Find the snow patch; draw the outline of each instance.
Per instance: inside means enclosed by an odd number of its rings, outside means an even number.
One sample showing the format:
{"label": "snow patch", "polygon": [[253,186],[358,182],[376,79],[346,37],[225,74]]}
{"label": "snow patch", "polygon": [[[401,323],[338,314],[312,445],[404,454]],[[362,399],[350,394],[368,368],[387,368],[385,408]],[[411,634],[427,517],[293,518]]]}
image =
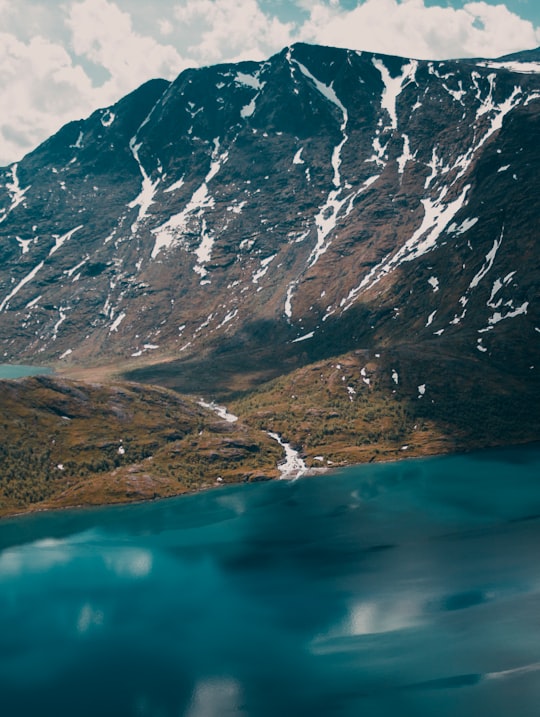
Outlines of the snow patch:
{"label": "snow patch", "polygon": [[115,115],[109,108],[102,113],[101,118],[101,122],[104,127],[108,127],[112,124],[115,119]]}
{"label": "snow patch", "polygon": [[234,81],[238,84],[244,85],[252,88],[256,90],[260,90],[265,85],[259,79],[259,73],[252,75],[245,73],[241,72],[237,72]]}
{"label": "snow patch", "polygon": [[410,148],[410,143],[408,135],[403,134],[403,149],[402,154],[397,160],[398,168],[398,172],[403,175],[406,164],[410,161],[415,161],[416,153],[412,155]]}
{"label": "snow patch", "polygon": [[126,313],[125,312],[121,312],[115,320],[114,320],[109,329],[109,332],[117,332],[119,326],[124,319],[126,315]]}
{"label": "snow patch", "polygon": [[52,256],[56,251],[62,247],[64,243],[71,239],[72,236],[84,226],[80,225],[75,228],[67,232],[63,235],[59,236],[57,235],[53,235],[53,238],[55,238],[55,245],[51,248],[49,252],[49,256]]}
{"label": "snow patch", "polygon": [[437,310],[434,310],[429,316],[425,325],[425,327],[429,327],[433,322],[435,316],[437,312]]}
{"label": "snow patch", "polygon": [[181,187],[185,184],[183,175],[181,178],[165,189],[164,190],[165,193],[168,193],[173,192],[181,188]]}
{"label": "snow patch", "polygon": [[[215,202],[209,193],[208,184],[219,171],[228,158],[228,152],[220,153],[220,145],[219,138],[215,138],[213,142],[214,146],[211,157],[211,162],[209,170],[203,182],[195,191],[182,211],[172,216],[159,227],[152,229],[152,233],[155,237],[155,243],[150,257],[154,260],[163,249],[168,249],[180,240],[188,230],[189,220],[193,217],[200,220],[205,208],[213,207]],[[196,252],[198,260],[194,270],[203,276],[207,273],[203,265],[211,253],[213,238],[207,230],[206,222],[203,220],[201,244]]]}
{"label": "snow patch", "polygon": [[451,223],[447,230],[447,233],[454,234],[458,236],[463,234],[473,227],[478,222],[478,218],[474,217],[475,218],[469,218],[464,220],[459,226],[454,222]]}
{"label": "snow patch", "polygon": [[433,276],[432,276],[428,279],[428,283],[431,285],[433,292],[437,292],[439,289],[439,281],[437,277]]}
{"label": "snow patch", "polygon": [[23,189],[20,184],[17,172],[18,170],[18,163],[14,163],[11,167],[11,181],[6,182],[5,186],[10,197],[11,205],[5,210],[1,210],[0,217],[0,223],[2,223],[13,210],[24,201],[25,194],[30,189],[31,185],[29,185]]}
{"label": "snow patch", "polygon": [[247,105],[243,106],[240,112],[240,116],[244,119],[251,117],[254,113],[256,108],[256,100],[254,97]]}
{"label": "snow patch", "polygon": [[21,252],[23,255],[29,252],[29,247],[33,240],[24,240],[17,236],[15,238],[21,249]]}
{"label": "snow patch", "polygon": [[470,185],[466,185],[459,196],[454,201],[444,205],[442,201],[446,193],[446,186],[442,189],[437,199],[425,198],[421,200],[424,210],[424,216],[420,226],[395,254],[388,254],[364,277],[358,286],[350,291],[346,299],[345,311],[351,307],[360,291],[371,288],[383,277],[405,262],[411,261],[423,255],[436,247],[438,239],[449,222],[464,205]]}
{"label": "snow patch", "polygon": [[509,311],[505,314],[501,314],[500,312],[495,312],[488,320],[488,325],[494,325],[506,319],[515,317],[519,315],[526,315],[528,310],[529,302],[525,301],[522,305],[515,309]]}
{"label": "snow patch", "polygon": [[540,62],[502,61],[489,61],[485,62],[479,62],[478,65],[488,68],[495,69],[506,69],[515,72],[525,74],[535,74],[540,73]]}
{"label": "snow patch", "polygon": [[273,260],[278,254],[274,254],[262,260],[261,259],[260,267],[261,267],[258,271],[253,274],[252,279],[252,283],[257,284],[260,279],[267,273],[270,265]]}
{"label": "snow patch", "polygon": [[294,156],[293,160],[293,164],[298,165],[304,164],[305,163],[303,159],[301,157],[303,151],[303,147],[298,150]]}
{"label": "snow patch", "polygon": [[469,285],[469,289],[475,288],[486,275],[492,267],[498,250],[502,243],[504,231],[504,227],[503,226],[499,239],[494,240],[493,246],[486,256],[483,264],[481,268],[473,278]]}
{"label": "snow patch", "polygon": [[390,118],[391,124],[391,129],[397,129],[398,122],[397,115],[397,98],[405,87],[415,80],[416,71],[418,66],[418,62],[413,60],[403,68],[402,73],[396,77],[392,78],[389,71],[383,61],[377,58],[373,58],[372,62],[376,69],[380,72],[384,87],[381,99],[381,108],[387,111]]}
{"label": "snow patch", "polygon": [[0,312],[4,310],[7,306],[12,298],[19,292],[21,288],[32,280],[41,269],[44,265],[44,261],[42,261],[31,270],[15,287],[4,299],[0,304]]}
{"label": "snow patch", "polygon": [[288,287],[286,297],[284,311],[287,318],[290,319],[292,318],[292,297],[297,284],[297,282],[292,282]]}
{"label": "snow patch", "polygon": [[292,343],[295,343],[304,341],[313,338],[315,332],[313,331],[312,331],[308,333],[293,340]]}
{"label": "snow patch", "polygon": [[139,207],[138,215],[136,220],[132,226],[133,233],[137,230],[138,226],[147,214],[148,210],[153,202],[155,192],[160,181],[160,176],[153,183],[147,173],[140,159],[139,153],[142,143],[136,143],[136,135],[129,141],[129,147],[133,157],[137,164],[142,177],[142,183],[141,190],[138,196],[128,204],[129,208]]}

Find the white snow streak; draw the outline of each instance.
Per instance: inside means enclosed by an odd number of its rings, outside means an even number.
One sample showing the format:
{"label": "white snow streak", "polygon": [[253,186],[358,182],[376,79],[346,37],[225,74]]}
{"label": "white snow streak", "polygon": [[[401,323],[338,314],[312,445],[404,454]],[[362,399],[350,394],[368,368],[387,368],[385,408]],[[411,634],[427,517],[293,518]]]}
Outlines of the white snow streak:
{"label": "white snow streak", "polygon": [[67,314],[65,312],[71,307],[59,307],[59,319],[55,324],[53,328],[51,340],[56,341],[58,334],[58,330],[60,326],[65,320],[67,318]]}
{"label": "white snow streak", "polygon": [[6,182],[5,186],[10,196],[11,204],[6,210],[2,210],[0,217],[0,222],[1,224],[15,208],[23,202],[25,194],[29,190],[31,185],[29,185],[23,189],[20,185],[19,179],[17,173],[18,167],[18,163],[14,163],[11,167],[11,181]]}
{"label": "white snow streak", "polygon": [[129,141],[129,148],[139,168],[142,178],[142,185],[140,193],[133,201],[128,204],[129,208],[139,207],[138,217],[132,226],[132,232],[136,231],[139,224],[146,215],[150,206],[153,202],[153,198],[157,187],[160,181],[159,176],[153,183],[141,162],[139,155],[139,150],[143,143],[136,143],[137,134]]}
{"label": "white snow streak", "polygon": [[437,310],[434,310],[429,316],[427,321],[425,325],[425,327],[429,327],[432,323],[437,312]]}
{"label": "white snow streak", "polygon": [[486,275],[491,268],[495,259],[498,250],[502,243],[504,231],[504,227],[502,228],[500,238],[495,240],[493,246],[486,256],[484,264],[470,282],[469,289],[475,288]]}
{"label": "white snow streak", "polygon": [[26,276],[19,282],[16,286],[5,298],[0,305],[0,312],[4,310],[8,303],[20,290],[23,286],[30,282],[44,265],[44,261],[42,261]]}
{"label": "white snow streak", "polygon": [[184,177],[182,176],[181,178],[165,189],[164,190],[165,193],[169,193],[181,188],[184,184]]}
{"label": "white snow streak", "polygon": [[525,74],[533,74],[540,73],[540,62],[502,61],[490,61],[486,62],[481,62],[477,65],[492,69],[506,69],[515,72]]}
{"label": "white snow streak", "polygon": [[397,98],[404,88],[410,83],[415,81],[415,76],[418,62],[413,60],[403,68],[402,73],[393,79],[383,61],[377,58],[373,58],[372,62],[380,73],[384,84],[384,88],[381,99],[381,108],[386,110],[390,118],[391,124],[391,129],[397,129],[398,122],[397,117]]}
{"label": "white snow streak", "polygon": [[[44,265],[44,261],[42,261],[32,269],[12,290],[4,299],[0,304],[0,312],[4,310],[8,304],[8,303],[20,290],[20,289],[31,281],[41,269]],[[80,225],[61,236],[55,235],[55,244],[49,252],[49,256],[53,255],[66,241],[68,241],[75,232],[82,228],[83,225]]]}
{"label": "white snow streak", "polygon": [[126,315],[126,313],[125,312],[121,312],[115,320],[114,320],[109,329],[109,332],[117,332],[120,324],[124,319]]}
{"label": "white snow streak", "polygon": [[505,314],[501,314],[500,312],[495,312],[488,320],[488,325],[494,325],[506,319],[515,317],[519,315],[526,315],[528,310],[529,302],[525,301],[521,306],[515,309],[509,311]]}
{"label": "white snow streak", "polygon": [[295,343],[304,341],[310,339],[314,336],[314,331],[312,331],[308,333],[293,340],[291,343]]}
{"label": "white snow streak", "polygon": [[84,134],[81,130],[75,143],[68,147],[78,149],[82,148],[82,142],[84,135]]}
{"label": "white snow streak", "polygon": [[398,170],[399,174],[403,174],[407,162],[414,160],[416,156],[416,152],[413,156],[410,149],[410,143],[409,138],[407,134],[403,134],[403,151],[401,156],[397,158]]}
{"label": "white snow streak", "polygon": [[345,107],[338,97],[332,85],[326,85],[319,80],[301,63],[293,58],[292,60],[306,77],[312,81],[316,88],[322,95],[339,109],[342,115],[342,122],[340,127],[343,137],[342,141],[334,148],[332,158],[332,164],[334,171],[334,175],[333,182],[335,187],[339,188],[341,184],[341,179],[339,170],[341,163],[341,151],[349,136],[345,132],[348,120],[348,114]]}
{"label": "white snow streak", "polygon": [[[154,259],[162,249],[168,249],[185,235],[188,229],[188,222],[193,217],[200,218],[206,208],[212,208],[215,203],[213,198],[209,193],[208,184],[228,159],[228,152],[219,153],[220,147],[219,139],[215,137],[210,168],[203,182],[195,191],[183,210],[172,216],[163,224],[152,230],[156,240],[150,257]],[[207,272],[203,265],[210,257],[213,239],[207,229],[205,220],[202,224],[202,237],[200,246],[196,251],[198,261],[194,270],[200,274]]]}
{"label": "white snow streak", "polygon": [[288,319],[292,319],[292,299],[293,293],[297,285],[297,281],[291,283],[288,287],[287,291],[285,304],[284,311]]}
{"label": "white snow streak", "polygon": [[293,164],[300,165],[305,163],[303,159],[301,157],[303,151],[303,147],[302,146],[296,153],[293,159]]}
{"label": "white snow streak", "polygon": [[349,309],[359,293],[364,289],[368,289],[375,285],[380,279],[402,263],[413,260],[435,248],[438,239],[449,222],[462,207],[465,201],[470,185],[466,185],[458,198],[448,204],[443,204],[442,200],[446,193],[445,186],[437,199],[426,198],[421,200],[424,210],[424,217],[420,226],[395,254],[388,254],[366,275],[358,286],[350,291],[346,299],[345,310]]}
{"label": "white snow streak", "polygon": [[476,217],[465,219],[458,227],[454,221],[447,229],[447,233],[454,234],[458,236],[464,234],[478,222],[478,218]]}
{"label": "white snow streak", "polygon": [[193,270],[203,278],[207,275],[207,271],[204,265],[211,259],[212,250],[214,242],[214,239],[207,230],[207,225],[206,220],[203,216],[202,220],[201,231],[201,241],[199,247],[194,251],[197,258],[197,262]]}
{"label": "white snow streak", "polygon": [[274,254],[262,260],[260,264],[261,268],[253,274],[252,279],[252,283],[257,284],[260,279],[267,273],[270,265],[272,261],[278,254]]}
{"label": "white snow streak", "polygon": [[72,235],[83,227],[83,225],[80,225],[75,228],[62,235],[63,236],[53,235],[55,239],[55,244],[49,252],[49,256],[53,255],[65,242],[71,239]]}
{"label": "white snow streak", "polygon": [[439,281],[437,277],[433,276],[432,276],[428,279],[428,283],[431,285],[433,292],[437,292],[439,289]]}

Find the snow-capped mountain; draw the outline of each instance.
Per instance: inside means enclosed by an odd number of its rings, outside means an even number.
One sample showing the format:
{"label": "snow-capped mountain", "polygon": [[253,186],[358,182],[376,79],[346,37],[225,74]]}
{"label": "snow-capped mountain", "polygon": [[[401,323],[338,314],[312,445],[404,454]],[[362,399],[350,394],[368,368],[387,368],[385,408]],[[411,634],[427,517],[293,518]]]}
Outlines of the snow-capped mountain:
{"label": "snow-capped mountain", "polygon": [[39,361],[184,360],[209,352],[216,357],[237,352],[253,368],[274,360],[305,362],[351,350],[408,346],[429,355],[465,356],[518,373],[528,381],[539,368],[540,308],[538,299],[540,206],[538,186],[540,109],[540,59],[539,50],[494,60],[425,61],[298,44],[261,63],[251,62],[184,71],[173,83],[155,80],[85,120],[70,123],[24,159],[0,171],[0,350],[4,361]]}

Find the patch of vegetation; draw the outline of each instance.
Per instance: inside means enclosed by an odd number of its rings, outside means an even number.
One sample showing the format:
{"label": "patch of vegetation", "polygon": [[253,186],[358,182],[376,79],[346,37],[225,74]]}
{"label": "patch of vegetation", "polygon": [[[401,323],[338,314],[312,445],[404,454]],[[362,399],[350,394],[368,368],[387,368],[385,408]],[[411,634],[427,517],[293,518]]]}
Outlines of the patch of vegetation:
{"label": "patch of vegetation", "polygon": [[228,424],[192,400],[160,388],[125,383],[93,384],[39,376],[21,381],[1,381],[2,401],[0,409],[0,516],[32,509],[129,501],[175,495],[225,482],[275,477],[282,449],[266,435],[240,424]]}
{"label": "patch of vegetation", "polygon": [[277,432],[305,454],[307,464],[313,467],[384,460],[540,440],[540,395],[538,382],[517,372],[512,374],[473,356],[456,358],[441,351],[433,354],[427,346],[405,347],[387,352],[358,351],[307,366],[267,383],[232,403],[232,410],[251,426]]}
{"label": "patch of vegetation", "polygon": [[429,421],[417,419],[410,401],[397,394],[382,382],[378,363],[365,352],[355,352],[330,361],[319,362],[272,381],[233,403],[232,407],[249,425],[274,431],[304,453],[308,466],[315,467],[392,459],[404,454],[411,455],[423,454],[428,433],[433,441],[437,436],[439,449],[442,438]]}

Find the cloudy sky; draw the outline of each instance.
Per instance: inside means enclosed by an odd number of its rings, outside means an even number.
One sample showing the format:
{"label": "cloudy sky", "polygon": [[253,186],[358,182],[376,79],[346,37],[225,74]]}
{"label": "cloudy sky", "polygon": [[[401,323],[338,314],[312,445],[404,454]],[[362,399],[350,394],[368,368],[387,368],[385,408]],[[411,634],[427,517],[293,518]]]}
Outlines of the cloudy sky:
{"label": "cloudy sky", "polygon": [[84,117],[97,108],[107,106],[152,77],[174,78],[184,68],[245,59],[262,60],[296,40],[422,58],[438,59],[469,56],[494,57],[540,45],[540,2],[536,0],[243,0],[61,0],[0,0],[0,166],[16,161],[68,121]]}

